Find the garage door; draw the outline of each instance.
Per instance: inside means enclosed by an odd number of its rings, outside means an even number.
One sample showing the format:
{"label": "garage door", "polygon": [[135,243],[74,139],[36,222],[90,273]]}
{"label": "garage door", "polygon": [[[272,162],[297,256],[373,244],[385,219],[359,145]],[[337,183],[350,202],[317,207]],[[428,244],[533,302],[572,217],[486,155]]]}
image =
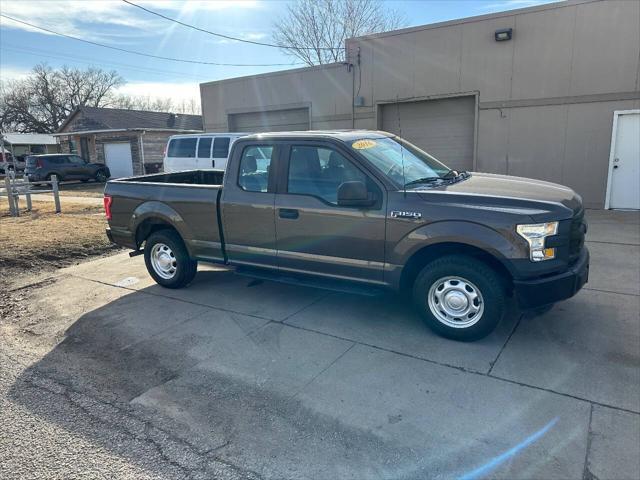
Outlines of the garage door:
{"label": "garage door", "polygon": [[104,143],[105,162],[109,169],[111,174],[111,178],[127,177],[133,175],[132,157],[130,143]]}
{"label": "garage door", "polygon": [[473,164],[475,120],[475,97],[457,97],[453,98],[382,105],[382,116],[381,129],[392,133],[399,134],[399,123],[402,131],[402,137],[436,157],[451,168],[458,170],[472,170]]}
{"label": "garage door", "polygon": [[229,127],[231,131],[244,132],[290,131],[295,130],[309,130],[309,115],[307,107],[300,109],[292,109],[242,113],[234,114],[229,114]]}

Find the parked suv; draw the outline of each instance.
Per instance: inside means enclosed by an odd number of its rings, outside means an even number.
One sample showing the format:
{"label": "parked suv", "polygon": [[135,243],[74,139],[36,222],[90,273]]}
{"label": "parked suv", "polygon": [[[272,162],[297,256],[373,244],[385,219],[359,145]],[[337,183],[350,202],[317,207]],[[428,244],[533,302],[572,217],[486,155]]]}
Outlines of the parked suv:
{"label": "parked suv", "polygon": [[104,164],[87,162],[86,160],[75,154],[45,154],[43,155],[31,155],[26,158],[26,164],[25,173],[30,181],[35,182],[47,180],[51,179],[52,175],[57,175],[58,180],[78,180],[87,181],[92,179],[98,182],[105,182],[110,176],[110,171]]}

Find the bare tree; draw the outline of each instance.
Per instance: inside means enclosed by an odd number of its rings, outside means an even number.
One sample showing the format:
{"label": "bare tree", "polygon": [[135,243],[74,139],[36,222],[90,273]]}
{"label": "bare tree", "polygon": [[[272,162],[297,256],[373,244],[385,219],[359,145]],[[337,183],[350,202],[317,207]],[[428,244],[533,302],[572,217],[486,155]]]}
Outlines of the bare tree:
{"label": "bare tree", "polygon": [[112,100],[111,106],[124,109],[169,112],[185,114],[201,114],[201,110],[199,102],[196,98],[185,99],[175,102],[172,98],[164,97],[139,96],[125,95],[119,95]]}
{"label": "bare tree", "polygon": [[345,61],[344,43],[346,39],[358,36],[401,28],[407,23],[397,11],[385,8],[379,0],[300,0],[287,6],[287,12],[274,24],[273,38],[285,53],[298,58],[310,66]]}
{"label": "bare tree", "polygon": [[115,70],[109,72],[93,67],[84,70],[66,67],[56,70],[43,63],[34,67],[30,75],[24,79],[7,82],[0,90],[0,129],[7,131],[11,130],[24,133],[35,132],[48,133],[55,132],[67,116],[78,106],[88,106],[99,107],[108,106],[112,100],[115,89],[125,82]]}

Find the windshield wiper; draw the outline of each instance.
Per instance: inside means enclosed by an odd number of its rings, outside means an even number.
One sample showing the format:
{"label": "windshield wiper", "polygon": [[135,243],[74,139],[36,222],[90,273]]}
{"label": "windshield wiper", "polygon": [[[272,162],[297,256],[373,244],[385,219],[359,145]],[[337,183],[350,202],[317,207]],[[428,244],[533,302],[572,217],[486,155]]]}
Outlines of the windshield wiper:
{"label": "windshield wiper", "polygon": [[420,178],[409,182],[404,185],[405,187],[418,184],[427,183],[432,183],[437,181],[446,180],[442,177],[423,177],[425,178]]}

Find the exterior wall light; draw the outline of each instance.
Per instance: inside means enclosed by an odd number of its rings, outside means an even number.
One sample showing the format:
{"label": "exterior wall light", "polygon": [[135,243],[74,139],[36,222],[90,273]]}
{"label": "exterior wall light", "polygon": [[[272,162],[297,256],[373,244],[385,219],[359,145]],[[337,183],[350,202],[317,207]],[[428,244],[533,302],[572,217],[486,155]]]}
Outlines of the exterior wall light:
{"label": "exterior wall light", "polygon": [[499,42],[503,41],[507,41],[512,39],[513,29],[511,28],[508,28],[504,29],[500,29],[495,31],[495,41]]}

